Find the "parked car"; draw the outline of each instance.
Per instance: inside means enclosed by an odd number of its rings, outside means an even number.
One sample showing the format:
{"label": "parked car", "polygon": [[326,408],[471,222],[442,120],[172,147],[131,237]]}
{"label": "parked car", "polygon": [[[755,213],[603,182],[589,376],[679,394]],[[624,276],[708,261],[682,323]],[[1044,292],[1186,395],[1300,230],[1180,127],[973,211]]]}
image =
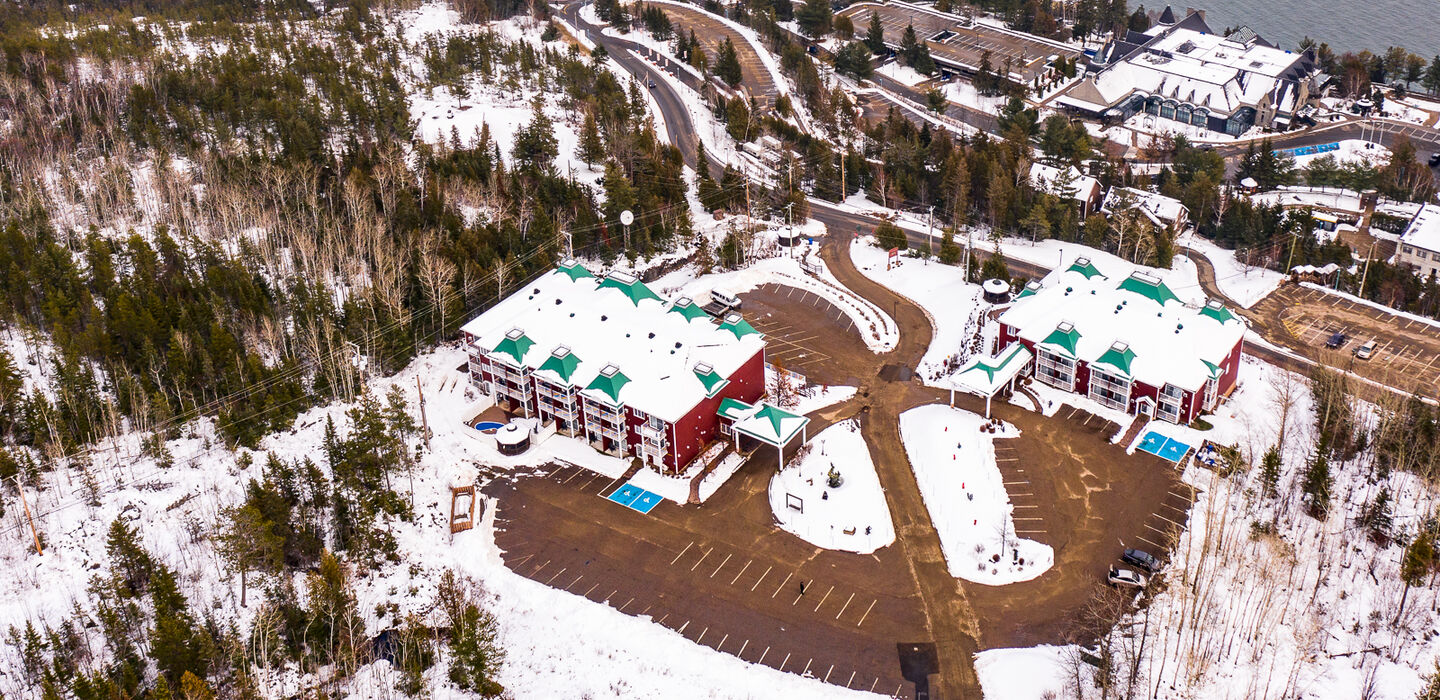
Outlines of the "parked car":
{"label": "parked car", "polygon": [[1344,332],[1336,332],[1329,337],[1324,346],[1330,349],[1337,349],[1343,346],[1346,342],[1347,338]]}
{"label": "parked car", "polygon": [[1440,167],[1440,152],[1435,152],[1430,155],[1428,162],[1431,167]]}
{"label": "parked car", "polygon": [[1112,587],[1125,587],[1139,589],[1143,589],[1147,584],[1147,580],[1145,576],[1132,570],[1111,567],[1109,571],[1108,582]]}
{"label": "parked car", "polygon": [[656,82],[652,79],[647,81],[648,83],[648,88],[653,90],[656,86]]}
{"label": "parked car", "polygon": [[1377,348],[1377,342],[1372,339],[1354,350],[1354,356],[1359,359],[1368,360],[1372,358]]}
{"label": "parked car", "polygon": [[1150,573],[1158,571],[1161,567],[1161,562],[1154,556],[1142,550],[1130,548],[1126,548],[1121,557],[1122,561],[1141,568]]}

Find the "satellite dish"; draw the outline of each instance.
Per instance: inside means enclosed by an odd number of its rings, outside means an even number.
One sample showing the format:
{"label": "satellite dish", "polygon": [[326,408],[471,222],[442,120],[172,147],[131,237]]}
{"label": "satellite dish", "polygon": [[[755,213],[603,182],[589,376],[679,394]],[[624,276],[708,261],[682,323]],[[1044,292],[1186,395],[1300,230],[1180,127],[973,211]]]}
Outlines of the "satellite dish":
{"label": "satellite dish", "polygon": [[624,210],[620,215],[620,220],[623,225],[628,226],[632,224],[634,220],[634,214],[629,210]]}

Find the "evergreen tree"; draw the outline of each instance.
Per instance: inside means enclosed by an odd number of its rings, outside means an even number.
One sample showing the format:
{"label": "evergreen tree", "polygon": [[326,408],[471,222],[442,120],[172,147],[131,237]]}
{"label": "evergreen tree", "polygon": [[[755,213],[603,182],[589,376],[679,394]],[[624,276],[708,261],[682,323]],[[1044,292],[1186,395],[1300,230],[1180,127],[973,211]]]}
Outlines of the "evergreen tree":
{"label": "evergreen tree", "polygon": [[[1401,578],[1405,585],[1395,621],[1398,622],[1403,613],[1410,588],[1424,583],[1426,577],[1436,569],[1436,553],[1434,536],[1428,531],[1423,529],[1406,549],[1402,559]],[[1430,685],[1436,683],[1432,678]]]}
{"label": "evergreen tree", "polygon": [[1440,94],[1440,55],[1435,56],[1426,70],[1422,79],[1422,83],[1427,90],[1433,94]]}
{"label": "evergreen tree", "polygon": [[947,228],[943,233],[939,253],[939,258],[944,264],[954,265],[960,261],[964,250],[956,243],[953,231]]}
{"label": "evergreen tree", "polygon": [[1371,541],[1384,546],[1390,541],[1393,518],[1390,505],[1391,495],[1388,487],[1382,486],[1376,494],[1373,500],[1362,507],[1359,523],[1367,529]]}
{"label": "evergreen tree", "polygon": [[222,511],[219,544],[219,551],[240,571],[241,589],[241,607],[246,606],[247,574],[251,569],[269,573],[280,571],[284,559],[283,540],[274,531],[274,523],[267,519],[255,504],[246,504],[237,508],[229,508]]}
{"label": "evergreen tree", "polygon": [[794,19],[795,15],[793,4],[791,0],[774,0],[773,7],[775,18],[777,22],[786,22]]}
{"label": "evergreen tree", "polygon": [[851,42],[842,47],[834,56],[834,64],[837,72],[850,76],[858,80],[868,79],[873,73],[872,52],[865,45],[858,42]]}
{"label": "evergreen tree", "polygon": [[902,251],[908,249],[908,239],[903,229],[890,221],[883,221],[874,228],[874,235],[877,243],[883,250],[898,249]]}
{"label": "evergreen tree", "polygon": [[937,114],[943,114],[946,108],[948,101],[943,92],[938,89],[931,89],[926,92],[927,105],[931,111]]}
{"label": "evergreen tree", "polygon": [[738,143],[748,142],[756,135],[752,133],[751,124],[751,113],[742,95],[728,101],[725,111],[725,118],[727,133]]}
{"label": "evergreen tree", "polygon": [[442,575],[437,593],[439,606],[446,616],[451,630],[450,642],[452,655],[449,679],[463,689],[476,692],[485,697],[499,697],[504,691],[503,687],[494,679],[505,656],[496,639],[496,624],[493,615],[481,608],[470,591],[474,584],[460,579],[450,569]]}
{"label": "evergreen tree", "polygon": [[1272,445],[1263,456],[1259,475],[1264,496],[1272,499],[1278,495],[1278,486],[1282,464],[1280,452],[1277,445]]}
{"label": "evergreen tree", "polygon": [[832,11],[829,0],[804,0],[799,10],[795,12],[795,18],[800,29],[808,36],[815,38],[823,36],[831,30],[832,22]]}
{"label": "evergreen tree", "polygon": [[916,47],[915,58],[912,67],[921,74],[927,76],[933,75],[936,70],[936,66],[931,55],[927,44],[921,43]]}
{"label": "evergreen tree", "polygon": [[919,42],[913,24],[909,24],[904,31],[900,42],[899,57],[904,64],[914,67],[919,53]]}
{"label": "evergreen tree", "polygon": [[[871,53],[877,55],[887,52],[887,47],[884,41],[884,31],[883,24],[877,13],[872,11],[870,17],[868,29],[865,42]],[[1440,61],[1439,57],[1436,61]]]}
{"label": "evergreen tree", "polygon": [[697,139],[696,167],[695,167],[697,175],[702,180],[711,178],[710,163],[704,147],[703,140]]}
{"label": "evergreen tree", "polygon": [[587,166],[592,166],[604,158],[604,150],[597,123],[592,111],[586,111],[579,138],[578,155]]}
{"label": "evergreen tree", "polygon": [[720,48],[716,63],[716,75],[732,88],[740,86],[743,74],[736,50],[728,35]]}
{"label": "evergreen tree", "polygon": [[552,169],[554,160],[559,153],[552,120],[543,111],[543,97],[537,97],[532,106],[532,118],[530,123],[516,134],[512,151],[517,167],[533,174],[548,172]]}
{"label": "evergreen tree", "polygon": [[1307,512],[1312,517],[1323,520],[1328,513],[1333,485],[1333,479],[1330,473],[1326,450],[1322,445],[1311,459],[1303,478],[1302,486]]}

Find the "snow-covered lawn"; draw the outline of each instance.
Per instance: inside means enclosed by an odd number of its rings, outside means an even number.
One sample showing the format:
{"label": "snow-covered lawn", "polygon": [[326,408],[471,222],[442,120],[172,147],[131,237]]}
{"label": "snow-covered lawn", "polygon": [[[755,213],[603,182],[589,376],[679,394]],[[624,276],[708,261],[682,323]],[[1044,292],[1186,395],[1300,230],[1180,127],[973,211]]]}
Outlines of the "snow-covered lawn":
{"label": "snow-covered lawn", "polygon": [[887,270],[888,254],[874,244],[872,236],[851,241],[850,255],[857,269],[871,279],[907,298],[921,307],[930,318],[933,334],[930,345],[916,369],[926,383],[934,385],[951,357],[958,357],[962,362],[972,354],[969,344],[984,320],[983,311],[990,306],[980,301],[980,286],[964,282],[963,272],[959,267],[902,256],[898,267]]}
{"label": "snow-covered lawn", "polygon": [[1237,259],[1234,251],[1222,248],[1212,242],[1190,232],[1183,237],[1180,243],[1204,255],[1214,268],[1217,285],[1230,301],[1248,309],[1275,290],[1287,278],[1284,274],[1261,267],[1248,265]]}
{"label": "snow-covered lawn", "polygon": [[1302,186],[1285,186],[1273,191],[1251,195],[1251,200],[1257,203],[1268,205],[1279,204],[1287,208],[1300,207],[1319,207],[1359,214],[1362,210],[1359,193],[1341,189],[1330,189],[1326,191],[1312,191]]}
{"label": "snow-covered lawn", "polygon": [[1002,423],[1000,432],[993,435],[979,430],[988,421],[977,414],[943,405],[929,405],[912,409],[899,416],[902,440],[928,511],[937,531],[952,576],[992,586],[1034,579],[1053,566],[1054,552],[1051,546],[1016,536],[1011,504],[995,459],[994,438],[1014,438],[1020,434],[1014,426]]}
{"label": "snow-covered lawn", "polygon": [[[1065,690],[1073,684],[1072,667],[1068,662],[1070,655],[1075,653],[1073,647],[1061,646],[1040,646],[1028,648],[1004,648],[982,651],[975,655],[975,665],[977,676],[986,697],[1004,698],[1008,700],[1048,700],[1066,696]],[[1087,666],[1082,666],[1087,672],[1091,669]]]}
{"label": "snow-covered lawn", "polygon": [[[866,444],[855,421],[847,420],[829,427],[811,438],[804,453],[772,478],[769,488],[769,499],[773,514],[781,528],[818,547],[867,554],[891,544],[896,537],[888,506]],[[833,468],[843,480],[839,488],[830,488],[827,475]]]}
{"label": "snow-covered lawn", "polygon": [[1390,151],[1383,146],[1359,139],[1346,139],[1338,142],[1338,150],[1321,153],[1314,153],[1293,156],[1296,167],[1303,168],[1315,161],[1328,156],[1339,164],[1355,163],[1378,167],[1388,163],[1391,155]]}
{"label": "snow-covered lawn", "polygon": [[875,70],[876,72],[895,80],[900,83],[912,87],[931,79],[930,77],[922,74],[910,67],[902,64],[896,59],[885,63]]}
{"label": "snow-covered lawn", "polygon": [[983,96],[977,91],[973,84],[963,79],[956,79],[945,83],[942,89],[948,100],[963,105],[991,114],[999,114],[1007,101],[1006,97]]}

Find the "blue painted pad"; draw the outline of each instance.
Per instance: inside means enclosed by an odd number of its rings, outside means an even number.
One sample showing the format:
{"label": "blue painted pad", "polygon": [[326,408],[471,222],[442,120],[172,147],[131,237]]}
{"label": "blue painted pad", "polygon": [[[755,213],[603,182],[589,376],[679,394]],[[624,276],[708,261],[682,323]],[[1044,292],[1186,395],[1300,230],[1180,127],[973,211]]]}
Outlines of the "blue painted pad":
{"label": "blue painted pad", "polygon": [[1173,439],[1167,439],[1164,446],[1159,450],[1158,455],[1163,458],[1173,462],[1179,462],[1190,448],[1187,444],[1179,442]]}
{"label": "blue painted pad", "polygon": [[637,498],[630,503],[629,507],[643,514],[647,514],[663,500],[660,496],[651,492],[642,490]]}
{"label": "blue painted pad", "polygon": [[1141,450],[1154,455],[1159,455],[1161,450],[1167,442],[1167,438],[1154,431],[1150,431],[1144,437],[1137,447]]}
{"label": "blue painted pad", "polygon": [[628,507],[646,491],[627,483],[610,494],[607,499]]}
{"label": "blue painted pad", "polygon": [[485,421],[475,424],[475,429],[481,431],[491,431],[496,430],[504,426],[502,423]]}

